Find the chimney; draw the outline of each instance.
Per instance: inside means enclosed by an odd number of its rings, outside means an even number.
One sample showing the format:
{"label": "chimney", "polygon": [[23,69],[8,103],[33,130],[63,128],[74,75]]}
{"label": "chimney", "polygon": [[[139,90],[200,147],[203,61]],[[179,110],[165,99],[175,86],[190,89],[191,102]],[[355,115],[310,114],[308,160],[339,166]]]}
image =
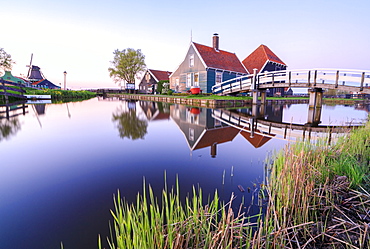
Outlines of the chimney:
{"label": "chimney", "polygon": [[219,37],[217,33],[216,32],[213,36],[213,48],[217,51],[219,51]]}

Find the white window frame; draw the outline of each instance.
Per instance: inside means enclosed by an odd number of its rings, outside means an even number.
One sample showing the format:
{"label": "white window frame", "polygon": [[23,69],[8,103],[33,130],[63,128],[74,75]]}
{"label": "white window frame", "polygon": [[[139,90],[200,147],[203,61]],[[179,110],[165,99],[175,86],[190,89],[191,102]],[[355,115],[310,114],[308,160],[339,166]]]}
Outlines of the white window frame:
{"label": "white window frame", "polygon": [[192,73],[188,73],[186,76],[186,87],[188,88],[192,86],[192,80],[193,76],[192,78]]}
{"label": "white window frame", "polygon": [[195,86],[199,86],[199,73],[194,73],[194,78],[193,83],[194,81],[193,85]]}
{"label": "white window frame", "polygon": [[193,128],[189,128],[189,139],[190,141],[194,141],[194,129]]}
{"label": "white window frame", "polygon": [[191,54],[189,57],[189,67],[194,67],[194,54]]}
{"label": "white window frame", "polygon": [[223,73],[221,72],[216,72],[215,79],[215,84],[217,84],[222,82],[222,77]]}

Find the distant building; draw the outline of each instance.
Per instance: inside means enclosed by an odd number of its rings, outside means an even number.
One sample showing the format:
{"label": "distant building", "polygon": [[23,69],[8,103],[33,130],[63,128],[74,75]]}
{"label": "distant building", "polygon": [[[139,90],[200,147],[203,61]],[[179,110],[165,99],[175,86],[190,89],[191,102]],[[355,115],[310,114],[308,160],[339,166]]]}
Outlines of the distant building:
{"label": "distant building", "polygon": [[32,86],[40,88],[55,89],[61,89],[61,87],[54,84],[48,80],[47,79],[43,79],[36,82],[34,82],[33,81]]}
{"label": "distant building", "polygon": [[140,83],[139,84],[139,92],[142,93],[154,93],[157,89],[157,85],[159,81],[169,81],[169,77],[172,72],[158,70],[148,69],[145,73]]}
{"label": "distant building", "polygon": [[32,65],[29,73],[28,76],[29,81],[31,81],[32,86],[40,88],[56,89],[60,89],[61,87],[54,84],[45,78],[42,73],[40,69],[40,67]]}
{"label": "distant building", "polygon": [[170,88],[176,92],[185,92],[189,90],[193,87],[199,87],[203,93],[210,93],[212,86],[223,81],[248,74],[249,73],[234,53],[229,52],[219,49],[219,38],[218,34],[214,34],[213,39],[213,46],[211,47],[192,42],[191,43],[184,60],[180,65],[170,76]]}
{"label": "distant building", "polygon": [[4,79],[3,80],[15,83],[21,84],[25,86],[29,86],[29,82],[24,79],[21,79],[23,78],[13,76],[11,72],[9,71],[5,71],[5,74],[1,77],[0,78]]}
{"label": "distant building", "polygon": [[285,95],[287,96],[291,96],[295,93],[293,93],[293,90],[290,86],[289,88],[284,88],[285,92]]}
{"label": "distant building", "polygon": [[[265,45],[260,45],[257,49],[253,51],[250,55],[245,58],[242,62],[246,69],[251,73],[253,73],[253,69],[258,69],[257,73],[285,70],[287,69],[287,65],[275,54]],[[267,96],[276,96],[274,95],[284,96],[284,88],[273,88],[267,90]]]}

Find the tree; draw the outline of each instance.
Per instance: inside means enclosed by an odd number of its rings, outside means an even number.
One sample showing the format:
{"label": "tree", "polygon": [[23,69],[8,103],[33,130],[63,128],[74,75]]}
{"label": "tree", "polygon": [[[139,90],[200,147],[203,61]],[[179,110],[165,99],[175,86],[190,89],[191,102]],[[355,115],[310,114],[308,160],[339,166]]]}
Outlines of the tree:
{"label": "tree", "polygon": [[15,63],[12,59],[10,54],[6,53],[4,49],[2,48],[0,48],[0,69],[3,71],[7,71],[12,69],[13,64],[15,64]]}
{"label": "tree", "polygon": [[117,50],[113,51],[114,57],[113,61],[111,61],[112,67],[108,68],[109,73],[111,78],[117,83],[122,81],[126,83],[135,83],[135,76],[144,71],[146,66],[145,61],[144,62],[145,57],[142,53],[140,49],[136,50],[131,48],[128,48],[121,51]]}

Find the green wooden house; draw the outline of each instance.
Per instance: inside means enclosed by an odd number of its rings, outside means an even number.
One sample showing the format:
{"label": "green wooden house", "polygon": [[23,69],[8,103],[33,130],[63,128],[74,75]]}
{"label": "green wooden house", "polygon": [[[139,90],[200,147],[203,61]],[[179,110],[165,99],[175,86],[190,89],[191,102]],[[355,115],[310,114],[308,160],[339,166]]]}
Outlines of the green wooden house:
{"label": "green wooden house", "polygon": [[211,47],[193,42],[191,42],[185,58],[178,68],[170,75],[170,89],[176,92],[187,92],[193,87],[199,87],[203,93],[210,93],[212,86],[223,81],[248,74],[248,72],[236,55],[236,54],[219,49],[219,38],[218,34],[214,34],[213,39],[213,46]]}

